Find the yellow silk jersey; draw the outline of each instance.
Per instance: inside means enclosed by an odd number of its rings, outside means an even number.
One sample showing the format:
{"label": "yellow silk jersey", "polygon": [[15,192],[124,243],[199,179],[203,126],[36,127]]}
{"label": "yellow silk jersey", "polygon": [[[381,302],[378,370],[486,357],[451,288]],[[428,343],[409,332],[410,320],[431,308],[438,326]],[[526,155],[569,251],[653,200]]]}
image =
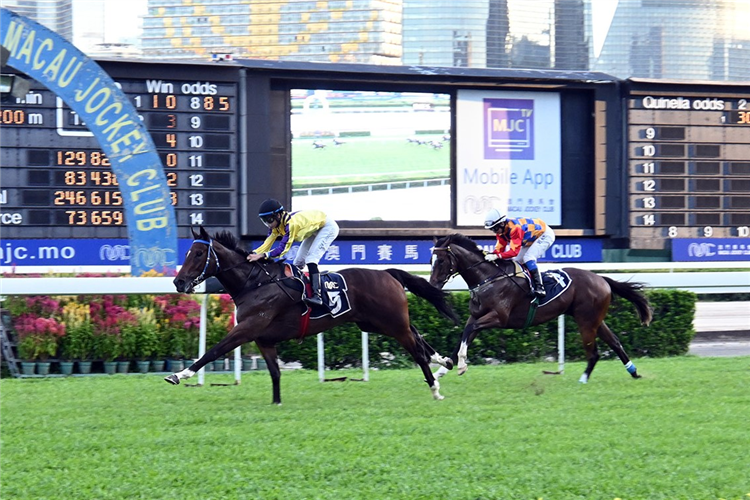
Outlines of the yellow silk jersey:
{"label": "yellow silk jersey", "polygon": [[[305,210],[291,213],[284,213],[278,227],[274,229],[269,229],[268,235],[265,241],[259,247],[254,250],[255,253],[268,253],[268,258],[277,258],[286,254],[289,250],[294,242],[300,242],[315,234],[326,223],[327,217],[324,212],[317,210]],[[274,242],[280,237],[282,238],[278,244],[273,246]]]}

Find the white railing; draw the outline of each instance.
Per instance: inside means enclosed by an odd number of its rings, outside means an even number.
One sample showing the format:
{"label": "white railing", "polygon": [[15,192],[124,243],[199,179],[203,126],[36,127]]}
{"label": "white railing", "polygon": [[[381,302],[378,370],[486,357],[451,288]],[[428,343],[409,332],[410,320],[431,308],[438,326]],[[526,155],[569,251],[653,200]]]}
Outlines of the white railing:
{"label": "white railing", "polygon": [[[688,290],[698,293],[750,293],[750,261],[725,263],[668,263],[605,263],[566,265],[539,264],[542,270],[566,267],[588,268],[593,271],[624,271],[628,269],[666,269],[670,272],[607,272],[601,274],[620,281],[635,281],[643,283],[649,288],[658,288]],[[52,277],[36,278],[14,277],[0,279],[0,295],[89,295],[112,294],[166,294],[177,293],[170,277],[137,278],[133,277],[74,277],[56,278]],[[207,295],[203,295],[201,301],[199,357],[206,352],[206,317]],[[558,321],[559,371],[564,371],[564,323],[561,316]],[[323,333],[318,337],[318,372],[320,381],[324,380]],[[368,358],[367,351],[368,333],[362,331],[363,367],[365,380],[369,379]],[[465,290],[469,288],[459,275],[446,285],[446,290]],[[240,348],[234,350],[235,366],[235,380],[238,384],[241,377]],[[673,272],[677,270],[713,268],[721,269],[743,269],[743,271],[728,271]],[[411,272],[429,272],[429,265],[400,266]],[[198,385],[204,385],[204,369],[198,372]],[[196,293],[203,293],[205,289],[203,284],[196,287]],[[349,266],[326,266],[331,270]],[[369,266],[383,269],[396,266]]]}

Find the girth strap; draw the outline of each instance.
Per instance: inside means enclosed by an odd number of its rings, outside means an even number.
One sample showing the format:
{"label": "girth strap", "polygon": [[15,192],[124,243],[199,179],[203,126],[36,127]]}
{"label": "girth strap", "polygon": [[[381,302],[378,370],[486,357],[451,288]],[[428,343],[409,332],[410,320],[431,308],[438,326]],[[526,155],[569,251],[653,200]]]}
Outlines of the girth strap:
{"label": "girth strap", "polygon": [[311,312],[311,308],[306,306],[304,312],[301,317],[300,330],[298,340],[301,343],[303,339],[307,334],[309,326]]}
{"label": "girth strap", "polygon": [[529,310],[527,316],[526,321],[523,327],[524,329],[531,325],[535,316],[535,314],[539,304],[537,296],[531,301]]}

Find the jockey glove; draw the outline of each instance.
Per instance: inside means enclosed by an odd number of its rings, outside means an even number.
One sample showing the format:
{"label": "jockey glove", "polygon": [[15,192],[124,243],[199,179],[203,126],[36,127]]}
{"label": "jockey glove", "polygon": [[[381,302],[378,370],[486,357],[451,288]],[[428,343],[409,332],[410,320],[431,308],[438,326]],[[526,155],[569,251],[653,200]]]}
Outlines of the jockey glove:
{"label": "jockey glove", "polygon": [[485,260],[489,262],[492,262],[498,259],[499,257],[497,254],[493,253],[489,253],[484,256]]}

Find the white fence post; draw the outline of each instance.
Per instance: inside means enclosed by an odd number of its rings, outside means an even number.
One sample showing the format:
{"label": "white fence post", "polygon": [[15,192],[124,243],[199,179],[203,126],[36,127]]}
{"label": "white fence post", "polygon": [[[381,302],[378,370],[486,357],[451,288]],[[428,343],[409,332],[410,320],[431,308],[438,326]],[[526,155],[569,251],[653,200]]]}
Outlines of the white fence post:
{"label": "white fence post", "polygon": [[317,345],[318,365],[318,369],[319,381],[322,382],[325,380],[325,361],[324,344],[323,333],[319,333],[317,336]]}
{"label": "white fence post", "polygon": [[564,373],[565,353],[565,316],[561,314],[558,318],[558,370],[560,373]]}
{"label": "white fence post", "polygon": [[[198,355],[199,359],[202,358],[205,353],[206,349],[207,311],[208,294],[203,294],[201,301],[200,319],[199,338],[199,351]],[[197,386],[204,386],[205,372],[205,366],[198,371],[198,379]]]}
{"label": "white fence post", "polygon": [[369,336],[368,332],[362,331],[362,357],[363,379],[365,381],[369,381]]}
{"label": "white fence post", "polygon": [[[239,345],[234,351],[234,365],[235,385],[239,385],[241,381],[241,348]],[[235,327],[237,323],[237,308],[235,304],[234,323]]]}

